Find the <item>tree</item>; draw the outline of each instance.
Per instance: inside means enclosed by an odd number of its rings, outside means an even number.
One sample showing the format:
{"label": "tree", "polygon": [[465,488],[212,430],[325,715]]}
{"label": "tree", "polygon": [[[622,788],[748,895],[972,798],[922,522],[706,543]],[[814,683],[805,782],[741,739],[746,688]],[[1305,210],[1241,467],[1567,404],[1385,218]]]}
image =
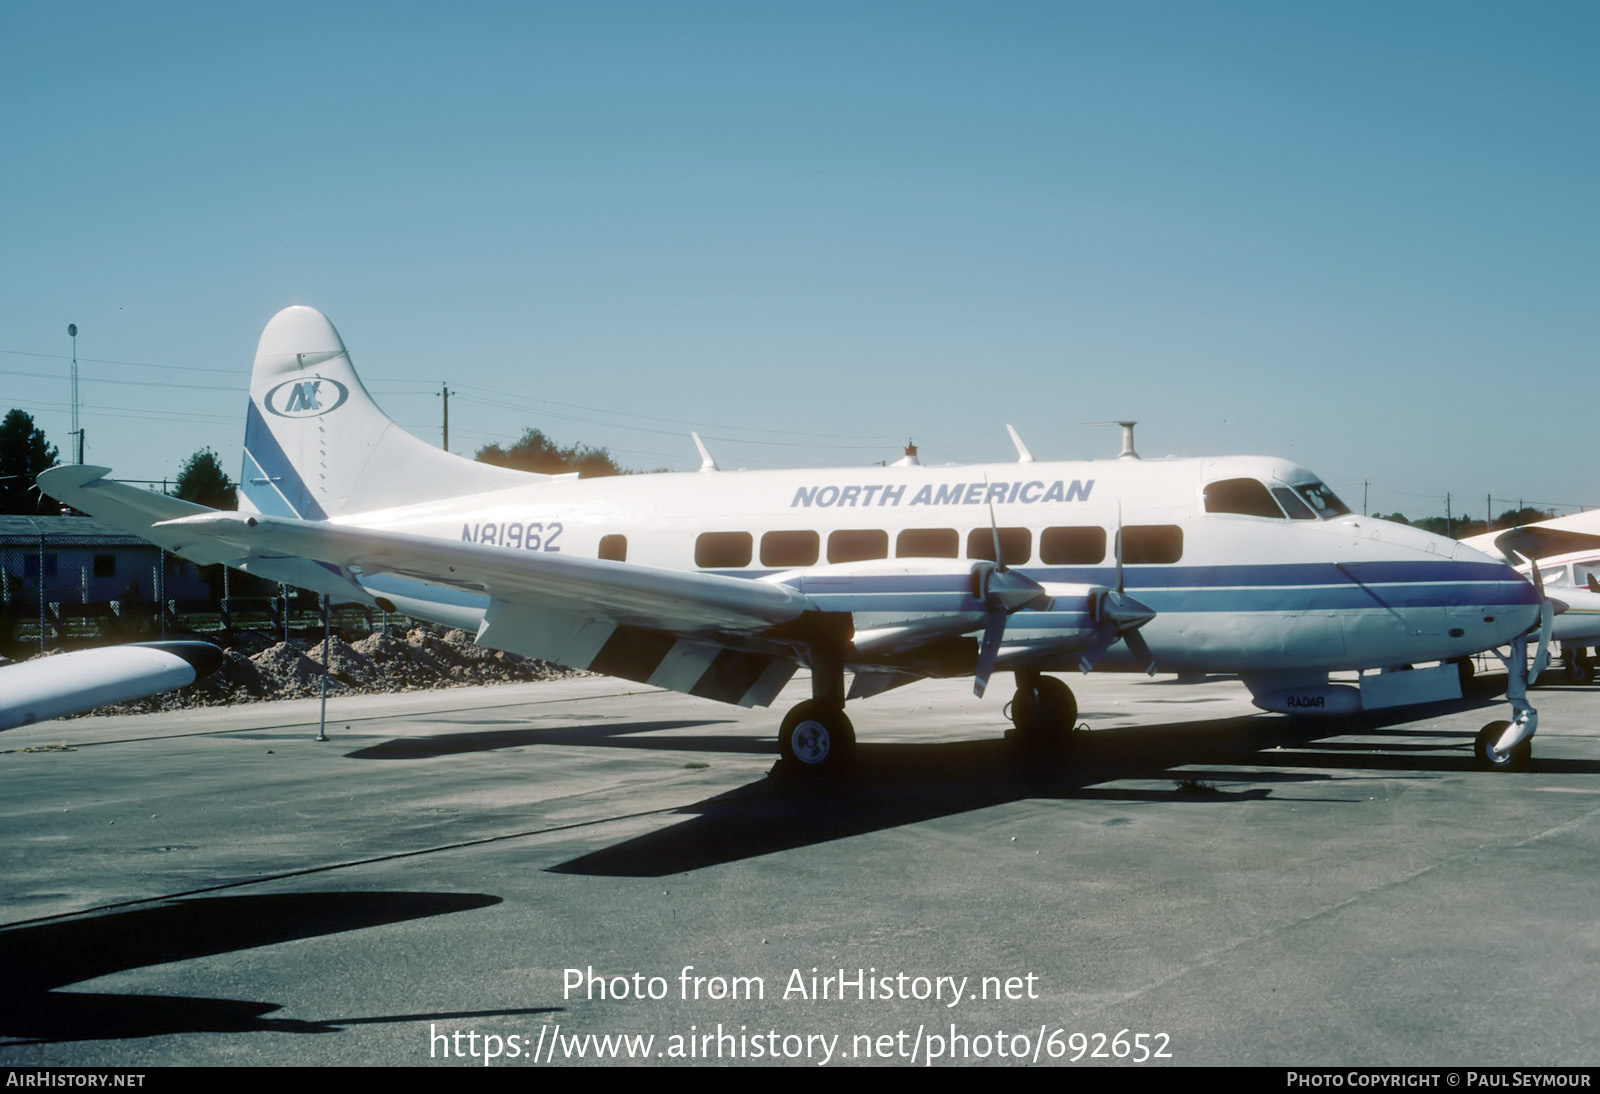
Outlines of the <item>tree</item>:
{"label": "tree", "polygon": [[179,498],[216,509],[233,510],[237,508],[237,495],[216,454],[208,447],[191,455],[184,464],[178,476],[173,495]]}
{"label": "tree", "polygon": [[479,449],[475,456],[478,461],[519,470],[549,474],[559,474],[577,471],[581,477],[594,477],[627,473],[614,462],[607,449],[580,445],[561,447],[536,428],[528,428],[517,443],[507,449],[494,443]]}
{"label": "tree", "polygon": [[42,495],[35,487],[36,475],[58,463],[58,450],[49,444],[42,430],[35,425],[31,415],[19,409],[12,409],[0,424],[0,512],[8,514],[57,514],[62,511],[59,503]]}
{"label": "tree", "polygon": [[1556,514],[1531,507],[1524,507],[1517,509],[1504,511],[1495,520],[1492,526],[1494,530],[1514,528],[1536,523],[1551,519]]}

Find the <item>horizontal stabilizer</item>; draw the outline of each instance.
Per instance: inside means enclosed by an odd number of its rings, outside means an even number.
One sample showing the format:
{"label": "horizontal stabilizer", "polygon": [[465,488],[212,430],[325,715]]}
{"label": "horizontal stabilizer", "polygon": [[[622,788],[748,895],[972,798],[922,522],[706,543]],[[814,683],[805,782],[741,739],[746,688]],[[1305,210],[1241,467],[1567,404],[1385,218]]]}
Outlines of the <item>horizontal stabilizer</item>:
{"label": "horizontal stabilizer", "polygon": [[152,530],[168,537],[205,536],[220,544],[219,553],[237,556],[273,552],[306,558],[365,575],[388,573],[488,595],[491,600],[619,623],[687,632],[757,632],[796,618],[811,606],[805,596],[786,586],[703,573],[683,572],[548,552],[540,552],[309,521],[212,511],[159,525]]}

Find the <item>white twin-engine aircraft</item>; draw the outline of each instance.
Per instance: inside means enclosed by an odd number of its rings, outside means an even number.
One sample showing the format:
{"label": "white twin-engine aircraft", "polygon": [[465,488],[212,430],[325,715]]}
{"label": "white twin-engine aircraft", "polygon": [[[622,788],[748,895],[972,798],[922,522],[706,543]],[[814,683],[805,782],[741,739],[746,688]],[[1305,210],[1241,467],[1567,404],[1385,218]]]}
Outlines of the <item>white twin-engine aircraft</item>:
{"label": "white twin-engine aircraft", "polygon": [[[1282,460],[1252,457],[1036,463],[1018,438],[1016,464],[928,467],[910,457],[886,468],[721,472],[707,453],[702,471],[581,479],[511,471],[448,454],[399,429],[367,394],[334,327],[315,309],[291,306],[271,319],[260,340],[251,381],[240,512],[219,512],[109,480],[105,468],[65,465],[39,477],[46,493],[200,564],[222,563],[278,581],[471,631],[482,645],[743,706],[768,706],[800,665],[810,667],[812,697],[789,711],[778,736],[786,768],[825,772],[845,762],[855,738],[844,704],[921,678],[973,675],[980,696],[994,671],[1013,672],[1017,690],[1009,708],[1020,742],[1050,741],[1072,731],[1077,705],[1067,685],[1043,673],[1110,668],[1240,674],[1261,708],[1290,714],[1341,713],[1460,695],[1457,665],[1395,672],[1419,662],[1450,661],[1510,642],[1512,720],[1485,726],[1475,751],[1486,767],[1519,767],[1528,759],[1537,716],[1525,700],[1527,632],[1541,620],[1541,597],[1507,565],[1449,540],[1390,523],[1356,517],[1310,472]],[[1329,683],[1330,670],[1369,670],[1356,685]]]}
{"label": "white twin-engine aircraft", "polygon": [[1502,554],[1521,573],[1527,574],[1550,600],[1556,613],[1549,637],[1558,642],[1567,676],[1573,683],[1590,684],[1595,679],[1595,664],[1590,649],[1600,642],[1600,535],[1600,510],[1592,510],[1503,531],[1492,531],[1462,540],[1464,544],[1487,553]]}

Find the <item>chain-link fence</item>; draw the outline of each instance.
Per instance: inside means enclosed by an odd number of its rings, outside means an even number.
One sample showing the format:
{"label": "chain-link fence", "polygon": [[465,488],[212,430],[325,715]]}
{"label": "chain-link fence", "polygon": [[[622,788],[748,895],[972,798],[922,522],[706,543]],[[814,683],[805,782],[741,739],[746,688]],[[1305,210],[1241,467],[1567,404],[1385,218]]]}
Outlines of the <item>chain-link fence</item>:
{"label": "chain-link fence", "polygon": [[[242,640],[257,645],[299,636],[320,640],[325,621],[320,596],[217,566],[199,567],[140,539],[83,517],[0,517],[0,654],[14,659],[54,649],[185,636],[210,637],[229,647]],[[359,637],[389,622],[367,608],[334,608],[333,627],[344,637]]]}

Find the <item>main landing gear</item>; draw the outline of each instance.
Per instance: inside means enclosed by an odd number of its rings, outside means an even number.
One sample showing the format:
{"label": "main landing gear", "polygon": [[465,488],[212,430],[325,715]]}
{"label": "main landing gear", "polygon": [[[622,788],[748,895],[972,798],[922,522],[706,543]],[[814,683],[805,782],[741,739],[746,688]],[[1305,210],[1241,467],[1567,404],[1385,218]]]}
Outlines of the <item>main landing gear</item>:
{"label": "main landing gear", "polygon": [[780,768],[784,773],[817,777],[838,774],[850,764],[855,748],[855,732],[844,712],[845,696],[843,654],[848,632],[835,622],[833,634],[819,634],[811,646],[812,698],[795,706],[783,720],[779,734]]}
{"label": "main landing gear", "polygon": [[1019,746],[1030,752],[1047,752],[1061,749],[1068,744],[1076,727],[1077,709],[1076,699],[1068,686],[1057,678],[1042,675],[1035,670],[1017,670],[1017,690],[1007,709],[1015,729],[1009,734]]}
{"label": "main landing gear", "polygon": [[815,700],[809,700],[796,705],[783,720],[779,735],[780,753],[785,763],[797,771],[809,774],[822,774],[836,772],[846,765],[855,745],[854,730],[843,709]]}
{"label": "main landing gear", "polygon": [[1563,643],[1562,652],[1567,678],[1574,684],[1586,685],[1593,682],[1595,671],[1589,648],[1578,646],[1568,646]]}

